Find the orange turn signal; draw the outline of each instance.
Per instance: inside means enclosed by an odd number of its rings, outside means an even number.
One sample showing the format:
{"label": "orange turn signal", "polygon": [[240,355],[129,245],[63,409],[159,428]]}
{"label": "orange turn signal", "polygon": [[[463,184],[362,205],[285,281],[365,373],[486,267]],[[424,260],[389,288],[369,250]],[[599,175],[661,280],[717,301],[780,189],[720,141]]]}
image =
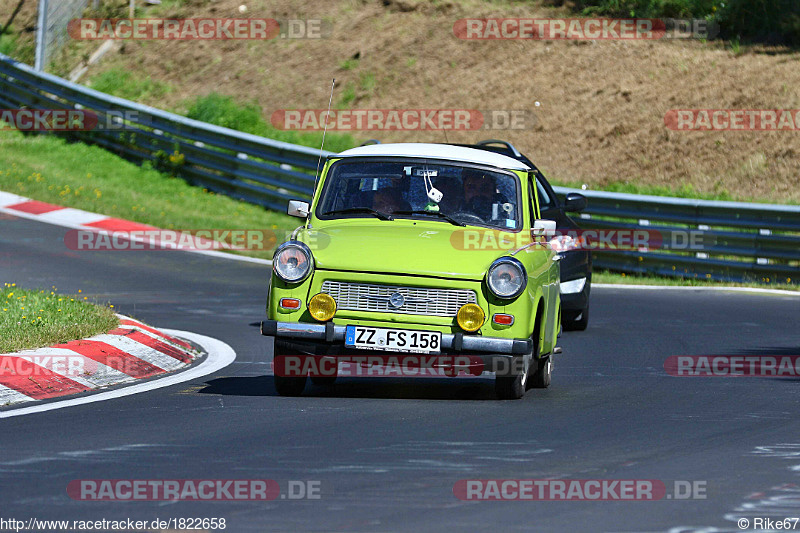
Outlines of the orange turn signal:
{"label": "orange turn signal", "polygon": [[289,298],[282,298],[279,303],[280,307],[286,309],[299,309],[301,303],[299,299]]}
{"label": "orange turn signal", "polygon": [[514,321],[514,316],[507,314],[502,314],[498,313],[493,315],[493,319],[492,319],[495,324],[507,326],[513,325]]}

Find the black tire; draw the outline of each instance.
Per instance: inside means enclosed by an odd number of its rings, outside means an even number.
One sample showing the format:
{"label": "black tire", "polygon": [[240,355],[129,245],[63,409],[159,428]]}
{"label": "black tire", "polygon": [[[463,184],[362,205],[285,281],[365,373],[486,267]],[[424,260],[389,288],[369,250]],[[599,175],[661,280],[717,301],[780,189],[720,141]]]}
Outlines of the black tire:
{"label": "black tire", "polygon": [[589,307],[587,306],[574,318],[565,319],[564,320],[562,316],[562,326],[565,331],[585,331],[588,325],[589,313]]}
{"label": "black tire", "polygon": [[301,396],[306,384],[307,376],[299,377],[292,377],[274,376],[274,382],[276,390],[279,395],[294,397]]}
{"label": "black tire", "polygon": [[[521,373],[508,375],[496,375],[495,380],[495,389],[496,397],[500,400],[514,400],[521,399],[524,395],[526,391],[526,387],[530,371],[530,362],[529,367],[525,369]],[[513,367],[525,360],[519,357],[512,366]]]}
{"label": "black tire", "polygon": [[313,384],[319,386],[330,386],[334,384],[338,376],[313,376],[309,378]]}
{"label": "black tire", "polygon": [[552,363],[551,356],[549,355],[539,359],[532,364],[531,363],[531,368],[536,368],[536,370],[528,381],[528,386],[531,388],[547,388],[550,386],[552,377]]}
{"label": "black tire", "polygon": [[[280,376],[273,373],[273,378],[276,391],[281,396],[289,396],[294,397],[301,396],[306,384],[307,376],[296,377]],[[274,354],[274,360],[276,361],[287,355],[285,354]],[[277,342],[275,348],[278,349]]]}

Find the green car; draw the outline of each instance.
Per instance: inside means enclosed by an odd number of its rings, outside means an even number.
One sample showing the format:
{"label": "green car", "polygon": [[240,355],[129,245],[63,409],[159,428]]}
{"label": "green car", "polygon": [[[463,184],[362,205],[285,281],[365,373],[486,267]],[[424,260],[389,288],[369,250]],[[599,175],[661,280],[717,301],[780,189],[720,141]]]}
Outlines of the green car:
{"label": "green car", "polygon": [[363,146],[328,157],[310,203],[290,200],[288,213],[306,220],[275,252],[267,305],[267,320],[262,322],[261,333],[274,339],[274,382],[279,395],[302,395],[309,374],[315,384],[329,384],[342,375],[343,361],[365,366],[399,360],[446,371],[445,375],[495,373],[495,392],[500,399],[520,399],[529,388],[547,388],[551,382],[552,360],[560,330],[559,266],[548,237],[555,229],[555,221],[541,220],[535,176],[526,164],[501,154],[451,145],[406,143]]}

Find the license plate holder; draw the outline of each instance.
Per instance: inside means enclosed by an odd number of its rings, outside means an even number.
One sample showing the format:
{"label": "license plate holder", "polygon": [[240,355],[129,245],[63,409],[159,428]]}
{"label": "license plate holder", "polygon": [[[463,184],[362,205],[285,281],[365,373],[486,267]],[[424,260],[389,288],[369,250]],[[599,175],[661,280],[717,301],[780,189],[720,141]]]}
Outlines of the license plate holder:
{"label": "license plate holder", "polygon": [[413,353],[436,354],[441,353],[441,333],[434,331],[412,330],[349,325],[346,327],[345,346],[359,349]]}

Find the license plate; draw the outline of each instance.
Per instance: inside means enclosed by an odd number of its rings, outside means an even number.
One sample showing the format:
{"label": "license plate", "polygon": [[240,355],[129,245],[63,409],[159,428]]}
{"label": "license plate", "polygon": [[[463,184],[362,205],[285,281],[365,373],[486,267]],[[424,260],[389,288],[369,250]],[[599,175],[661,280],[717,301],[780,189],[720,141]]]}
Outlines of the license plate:
{"label": "license plate", "polygon": [[360,349],[379,350],[416,353],[441,353],[441,332],[393,329],[389,329],[350,325],[346,327],[345,345]]}

